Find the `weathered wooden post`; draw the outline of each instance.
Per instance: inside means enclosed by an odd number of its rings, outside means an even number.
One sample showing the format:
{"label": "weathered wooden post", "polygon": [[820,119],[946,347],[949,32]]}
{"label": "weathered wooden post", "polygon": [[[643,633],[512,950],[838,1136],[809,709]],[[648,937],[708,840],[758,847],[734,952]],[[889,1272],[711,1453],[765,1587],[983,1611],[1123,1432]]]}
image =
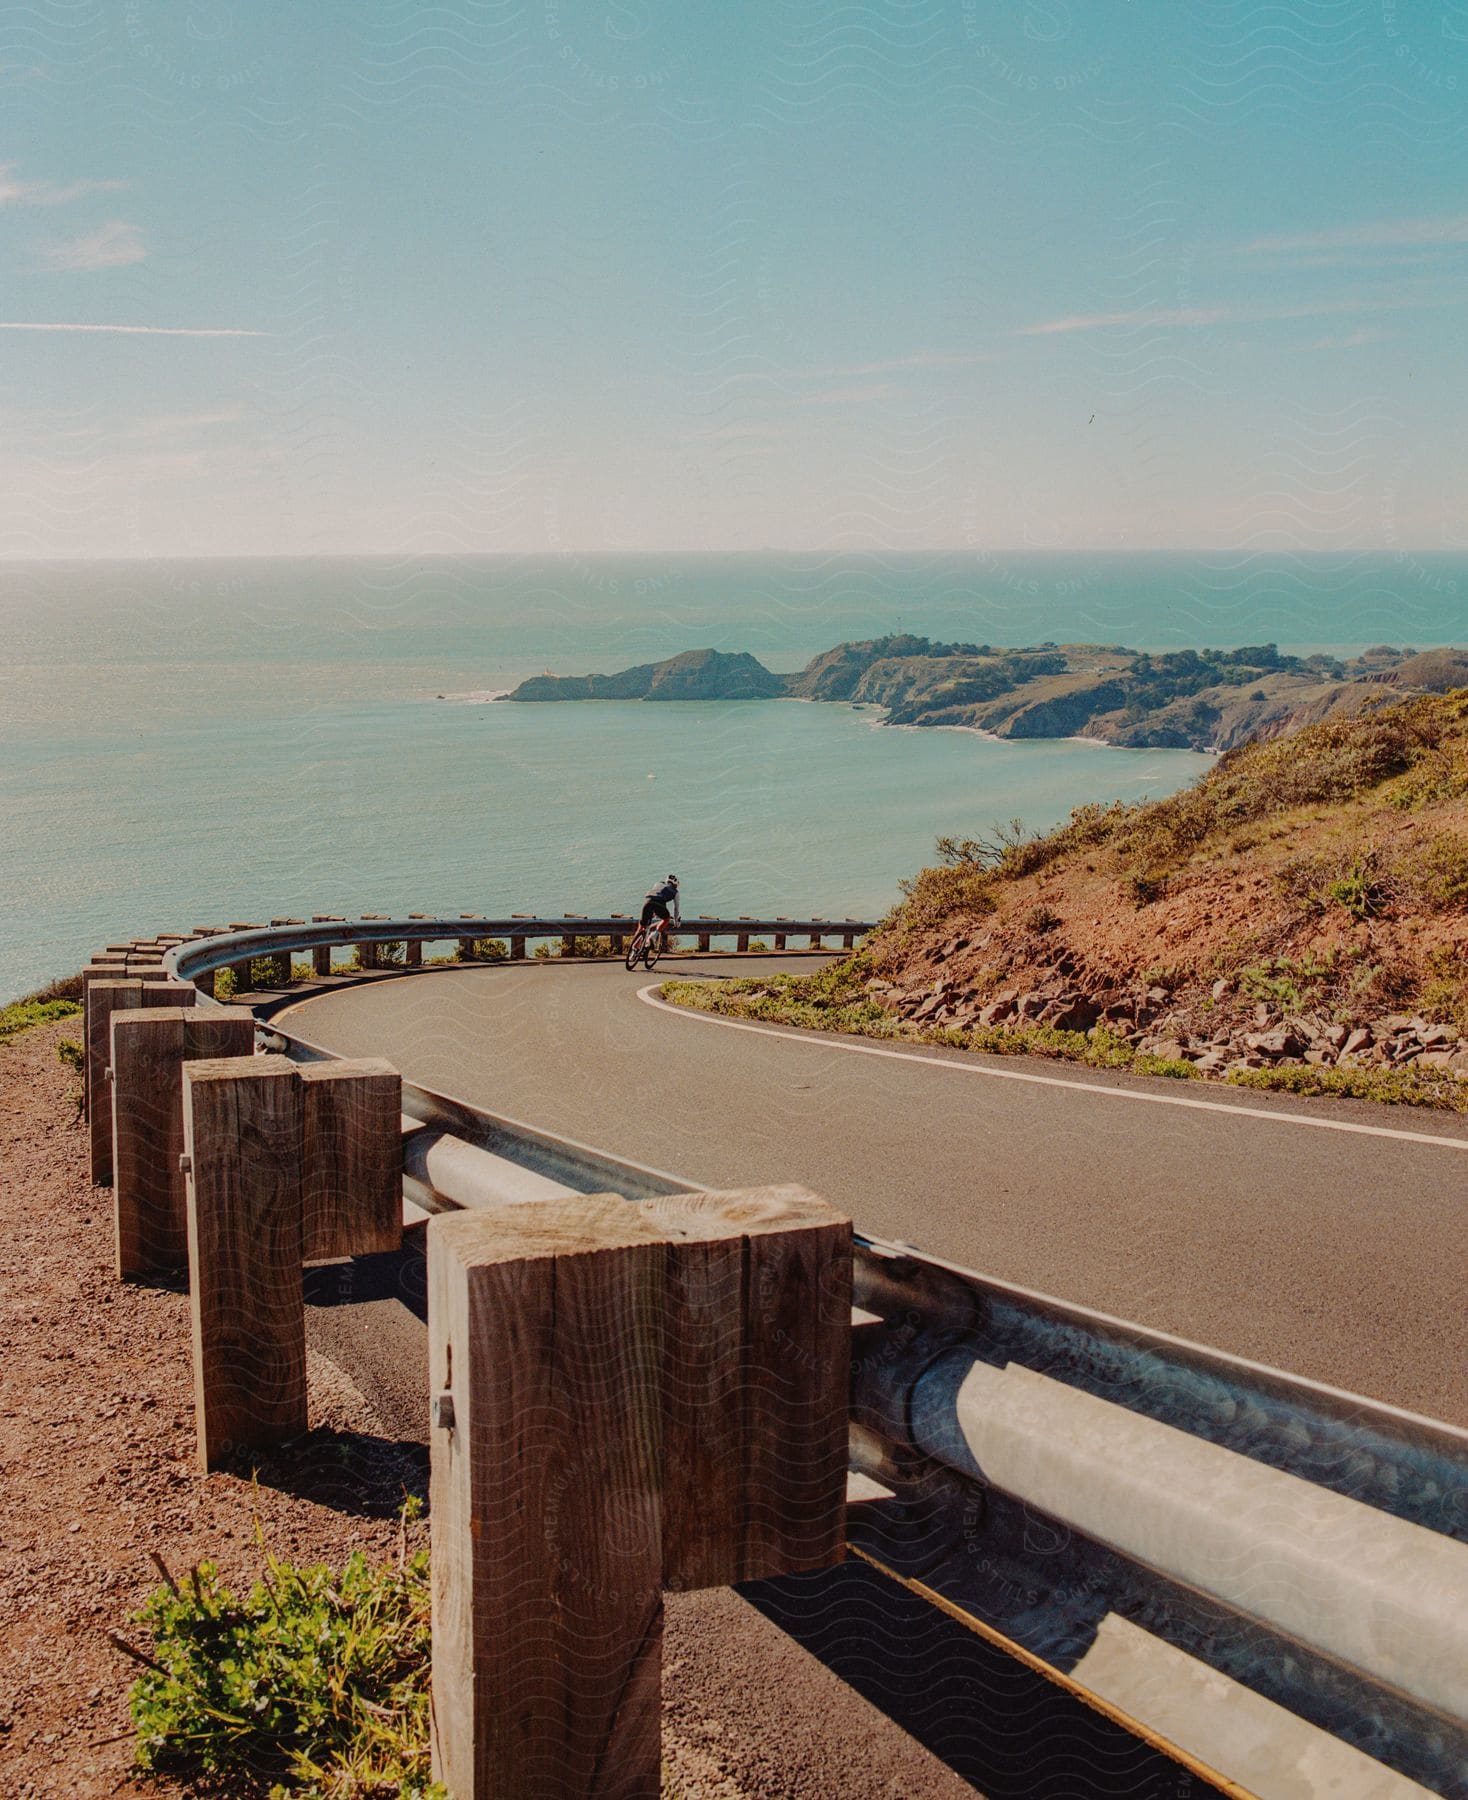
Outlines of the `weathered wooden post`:
{"label": "weathered wooden post", "polygon": [[[572,933],[563,934],[561,941],[561,956],[566,957],[573,957],[576,953],[576,935],[573,928]],[[569,919],[583,918],[586,916],[564,913],[563,917]]]}
{"label": "weathered wooden post", "polygon": [[[737,934],[736,945],[736,952],[741,953],[748,952],[750,937],[748,931],[742,931]],[[751,915],[740,915],[741,920],[747,920]]]}
{"label": "weathered wooden post", "polygon": [[843,1559],[851,1344],[852,1234],[849,1217],[799,1186],[656,1198],[642,1207],[669,1241],[666,1296],[664,1524],[664,1586],[702,1588],[829,1566]]}
{"label": "weathered wooden post", "polygon": [[402,1136],[401,1077],[391,1064],[381,1059],[334,1060],[298,1067],[304,1090],[303,1255],[308,1260],[371,1254],[402,1247]]}
{"label": "weathered wooden post", "polygon": [[[380,948],[377,942],[362,940],[357,945],[359,965],[361,969],[375,971],[380,967]],[[364,922],[379,922],[387,915],[370,914],[360,916]]]}
{"label": "weathered wooden post", "polygon": [[[524,935],[512,934],[509,943],[509,955],[511,960],[524,960],[526,955],[526,939]],[[534,915],[516,913],[511,915],[512,919],[534,918]]]}
{"label": "weathered wooden post", "polygon": [[110,1018],[115,1011],[157,1006],[192,1007],[198,993],[190,984],[136,977],[84,980],[84,1033],[86,1110],[88,1115],[90,1176],[93,1185],[109,1186],[113,1178],[113,1121],[111,1101],[107,1091],[111,1046]]}
{"label": "weathered wooden post", "polygon": [[[701,952],[709,952],[711,945],[711,938],[708,931],[700,931],[697,938],[697,949]],[[709,918],[711,915],[700,915],[700,919]]]}
{"label": "weathered wooden post", "polygon": [[180,1161],[184,1148],[182,1069],[184,1062],[200,1058],[249,1057],[253,1052],[254,1018],[241,1012],[171,1005],[135,1010],[113,1010],[110,1017],[111,1110],[116,1266],[119,1278],[130,1279],[184,1266],[187,1261],[187,1185]]}
{"label": "weathered wooden post", "polygon": [[431,1486],[435,1766],[455,1800],[611,1795],[655,1799],[659,1791],[660,1667],[662,1629],[660,1501],[663,1247],[655,1228],[618,1197],[580,1197],[530,1206],[501,1206],[435,1219],[429,1229],[430,1385],[434,1396]]}
{"label": "weathered wooden post", "polygon": [[[312,950],[312,960],[313,974],[318,977],[330,976],[332,968],[332,946],[328,944],[314,946]],[[345,922],[339,915],[312,915],[312,922],[317,924]]]}
{"label": "weathered wooden post", "polygon": [[233,1448],[269,1446],[299,1434],[306,1426],[305,1320],[302,1282],[305,1089],[295,1065],[282,1055],[186,1062],[182,1069],[189,1264],[198,1461],[208,1472]]}
{"label": "weathered wooden post", "polygon": [[820,949],[822,946],[822,934],[820,930],[816,929],[811,931],[809,939],[809,947],[812,949]]}
{"label": "weathered wooden post", "polygon": [[842,934],[842,947],[848,951],[853,949],[855,944],[855,933],[849,929]]}
{"label": "weathered wooden post", "polygon": [[[410,938],[405,941],[404,961],[406,966],[411,967],[421,966],[423,961],[423,940],[419,938]],[[423,920],[427,918],[427,914],[415,912],[408,915],[411,920]]]}
{"label": "weathered wooden post", "polygon": [[434,1616],[434,1749],[436,1770],[457,1800],[658,1796],[662,1587],[701,1587],[828,1565],[843,1556],[851,1279],[850,1221],[802,1189],[677,1197],[636,1208],[614,1196],[579,1196],[527,1206],[500,1205],[432,1220],[428,1230]]}
{"label": "weathered wooden post", "polygon": [[[613,955],[620,956],[624,953],[628,934],[621,931],[615,931],[610,935],[609,942],[610,948]],[[618,913],[609,915],[614,920],[628,919],[628,915]]]}
{"label": "weathered wooden post", "polygon": [[[786,933],[777,930],[774,935],[773,940],[773,946],[776,952],[784,951],[786,947]],[[785,916],[778,916],[783,920]]]}

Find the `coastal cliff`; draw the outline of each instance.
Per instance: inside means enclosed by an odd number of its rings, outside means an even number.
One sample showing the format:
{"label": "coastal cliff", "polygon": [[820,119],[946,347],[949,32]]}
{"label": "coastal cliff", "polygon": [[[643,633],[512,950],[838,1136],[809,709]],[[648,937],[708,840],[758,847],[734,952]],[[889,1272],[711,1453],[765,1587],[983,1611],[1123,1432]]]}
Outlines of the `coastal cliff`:
{"label": "coastal cliff", "polygon": [[1263,741],[1383,699],[1447,691],[1468,682],[1468,651],[1446,649],[1421,652],[1381,645],[1349,660],[1323,654],[1295,658],[1269,644],[1232,649],[1151,653],[1118,646],[1044,644],[1026,648],[940,642],[905,634],[837,645],[791,675],[772,672],[751,655],[703,649],[607,675],[534,677],[508,695],[511,701],[769,699],[782,697],[881,707],[886,725],[973,728],[1012,740],[1084,736],[1117,746],[1227,750],[1251,741]]}

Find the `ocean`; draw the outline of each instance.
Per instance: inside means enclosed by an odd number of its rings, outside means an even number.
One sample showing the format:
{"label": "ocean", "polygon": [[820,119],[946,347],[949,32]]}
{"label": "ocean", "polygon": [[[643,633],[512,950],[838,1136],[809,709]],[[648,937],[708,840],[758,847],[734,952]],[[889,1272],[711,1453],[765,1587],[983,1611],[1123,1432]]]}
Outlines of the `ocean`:
{"label": "ocean", "polygon": [[1184,751],[1119,751],[1073,741],[1007,745],[967,732],[881,729],[870,711],[795,702],[515,706],[485,701],[531,673],[609,670],[702,646],[750,651],[781,671],[842,640],[896,630],[999,644],[1084,640],[1156,648],[1274,642],[1289,648],[1468,642],[1468,556],[1268,557],[1020,553],[913,557],[713,556],[346,558],[0,565],[0,1000],[75,968],[106,941],[209,923],[316,912],[632,910],[655,877],[679,873],[687,912],[862,915],[887,909],[941,834],[971,835],[1014,816],[1043,829],[1085,801],[1162,795],[1197,777],[1210,759]]}

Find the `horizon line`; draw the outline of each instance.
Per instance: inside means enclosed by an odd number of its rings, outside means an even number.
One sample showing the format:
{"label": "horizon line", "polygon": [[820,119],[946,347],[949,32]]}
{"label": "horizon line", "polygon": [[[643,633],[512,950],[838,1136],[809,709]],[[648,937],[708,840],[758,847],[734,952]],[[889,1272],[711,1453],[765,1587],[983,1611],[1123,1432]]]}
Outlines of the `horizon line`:
{"label": "horizon line", "polygon": [[1221,544],[1205,545],[1126,547],[1118,546],[1043,547],[1030,545],[984,547],[935,545],[903,550],[787,547],[615,548],[592,550],[558,550],[545,547],[485,550],[379,550],[167,552],[16,554],[0,551],[0,565],[123,563],[343,561],[379,560],[408,561],[479,560],[573,562],[592,559],[603,560],[730,558],[851,559],[894,561],[916,558],[949,557],[982,561],[1000,557],[1099,557],[1230,556],[1245,559],[1460,557],[1468,560],[1468,547],[1414,544],[1358,544],[1319,549],[1273,549]]}

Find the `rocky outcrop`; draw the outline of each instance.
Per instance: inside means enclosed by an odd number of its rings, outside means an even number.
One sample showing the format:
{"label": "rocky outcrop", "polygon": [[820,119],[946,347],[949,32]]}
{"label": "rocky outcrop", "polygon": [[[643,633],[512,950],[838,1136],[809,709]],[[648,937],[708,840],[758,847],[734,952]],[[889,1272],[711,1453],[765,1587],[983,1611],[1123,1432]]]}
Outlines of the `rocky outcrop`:
{"label": "rocky outcrop", "polygon": [[[1096,1038],[1100,1032],[1141,1056],[1193,1065],[1200,1075],[1225,1076],[1233,1071],[1282,1066],[1417,1068],[1468,1080],[1468,1040],[1450,1025],[1432,1022],[1418,1014],[1389,1014],[1351,1026],[1310,1011],[1290,1013],[1261,1002],[1250,1013],[1228,1008],[1232,993],[1227,980],[1215,984],[1212,1003],[1228,1015],[1212,1028],[1175,1009],[1173,997],[1164,987],[1087,992],[1060,974],[1032,988],[985,994],[960,979],[940,974],[915,986],[873,977],[866,985],[867,996],[898,1016],[919,1025],[960,1030],[1047,1026]],[[940,966],[969,947],[968,939],[956,938],[936,947],[926,961]]]}
{"label": "rocky outcrop", "polygon": [[569,700],[745,700],[783,697],[787,692],[786,678],[768,671],[753,655],[706,649],[684,653],[654,664],[640,665],[614,674],[563,677],[543,676],[527,679],[507,697],[512,701],[533,702]]}

